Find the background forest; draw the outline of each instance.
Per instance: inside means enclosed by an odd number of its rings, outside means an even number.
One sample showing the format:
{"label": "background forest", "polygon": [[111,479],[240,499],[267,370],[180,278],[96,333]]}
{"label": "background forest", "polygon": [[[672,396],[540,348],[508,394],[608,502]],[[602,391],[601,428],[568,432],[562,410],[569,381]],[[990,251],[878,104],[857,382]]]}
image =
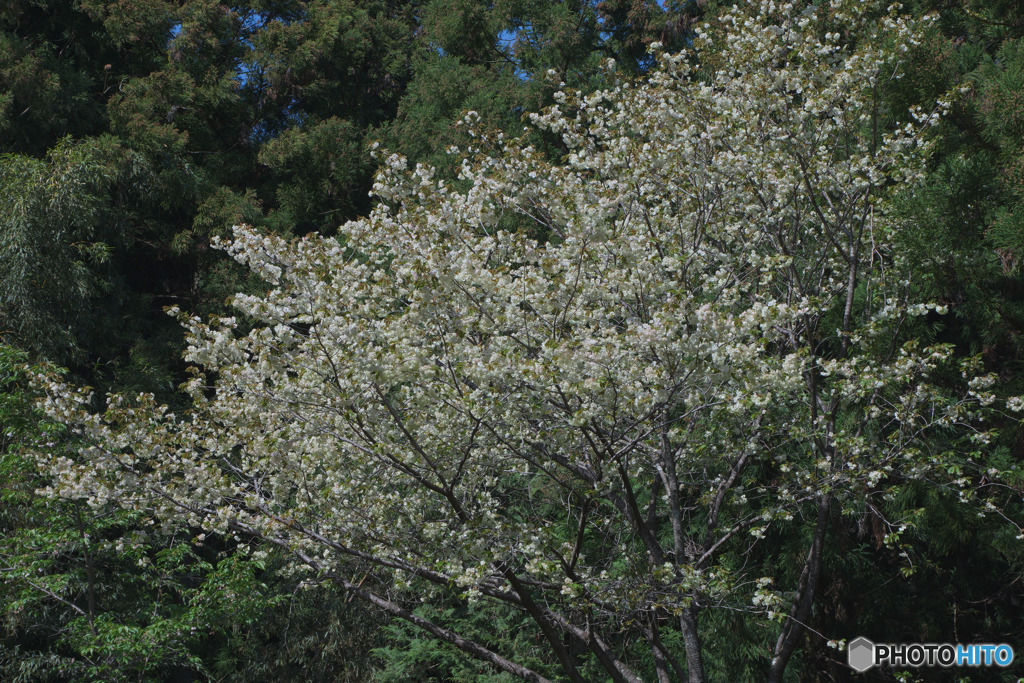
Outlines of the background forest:
{"label": "background forest", "polygon": [[[257,280],[211,243],[242,222],[283,237],[336,233],[342,223],[368,213],[376,162],[369,153],[373,142],[456,179],[456,160],[445,150],[469,142],[462,115],[474,109],[484,129],[520,135],[525,115],[551,105],[559,84],[585,93],[652,70],[651,42],[671,53],[690,44],[696,22],[714,20],[721,7],[712,1],[388,0],[24,0],[0,4],[0,413],[0,680],[11,681],[154,680],[491,681],[511,677],[368,607],[331,582],[291,571],[283,552],[179,529],[162,537],[145,533],[155,522],[141,512],[43,498],[34,491],[49,484],[27,453],[41,443],[56,448],[72,437],[35,411],[28,368],[60,366],[72,382],[106,391],[148,391],[173,407],[185,404],[177,387],[188,379],[181,326],[164,312],[169,305],[205,316],[226,313],[230,294],[260,291]],[[952,343],[956,355],[999,377],[994,391],[1003,398],[1024,393],[1024,275],[1024,4],[1018,0],[919,0],[900,10],[913,18],[937,11],[939,19],[905,61],[906,77],[877,86],[877,118],[891,125],[903,121],[909,108],[959,88],[964,92],[941,121],[924,188],[899,207],[913,229],[902,237],[921,298],[947,305],[949,314],[926,316],[915,330],[923,343]],[[901,482],[886,497],[888,509],[856,518],[835,513],[824,553],[822,582],[787,676],[792,680],[854,680],[844,655],[828,643],[865,635],[878,642],[1007,642],[1024,654],[1024,552],[1014,529],[997,516],[980,517],[935,490]],[[416,611],[538,670],[557,672],[557,661],[517,615],[446,598],[420,603]],[[705,662],[710,680],[765,680],[774,633],[754,614],[706,612]],[[982,456],[1010,485],[1006,510],[1019,515],[1024,432],[1007,419]],[[773,575],[796,571],[805,540],[780,528],[746,560]],[[570,152],[559,136],[533,127],[527,134],[542,155],[556,164]],[[971,680],[1017,680],[1024,668],[970,671]],[[906,525],[897,543],[891,542],[884,519]],[[960,673],[934,670],[920,680],[955,680]],[[860,679],[894,680],[891,671],[876,670]]]}

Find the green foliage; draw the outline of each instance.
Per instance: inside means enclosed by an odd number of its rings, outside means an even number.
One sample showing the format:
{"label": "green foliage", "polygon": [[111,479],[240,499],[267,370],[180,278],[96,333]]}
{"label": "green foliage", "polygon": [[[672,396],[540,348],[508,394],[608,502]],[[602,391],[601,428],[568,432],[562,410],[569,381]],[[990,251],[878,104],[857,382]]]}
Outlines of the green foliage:
{"label": "green foliage", "polygon": [[25,354],[0,346],[0,453],[0,603],[3,607],[0,634],[0,676],[5,680],[163,680],[173,671],[201,673],[205,667],[199,656],[210,644],[252,623],[274,600],[259,577],[261,566],[238,553],[227,556],[193,538],[152,534],[147,519],[133,513],[38,497],[34,490],[48,483],[36,473],[34,461],[24,456],[25,448],[65,449],[68,439],[63,429],[38,417],[33,408],[24,375],[37,370],[25,365]]}
{"label": "green foliage", "polygon": [[[630,75],[642,72],[654,63],[647,46],[658,40],[669,50],[681,48],[689,37],[689,27],[701,11],[697,3],[666,3],[666,8],[652,0],[637,2],[611,2],[515,0],[487,3],[470,0],[432,0],[423,4],[420,17],[421,33],[412,61],[412,76],[393,121],[381,130],[385,144],[416,162],[431,163],[443,173],[454,174],[453,159],[445,153],[451,145],[466,146],[471,140],[461,122],[464,111],[476,110],[485,126],[516,136],[523,131],[521,117],[553,103],[552,96],[562,86],[589,92],[609,82],[605,61],[614,58],[616,67]],[[535,135],[535,143],[557,157],[566,151],[556,136]]]}
{"label": "green foliage", "polygon": [[955,8],[935,8],[924,2],[918,11],[943,9],[936,27],[909,62],[909,78],[887,87],[885,95],[895,112],[942,91],[954,91],[952,111],[939,128],[936,155],[927,185],[906,203],[907,225],[903,247],[921,263],[919,284],[931,297],[951,304],[955,320],[946,323],[945,338],[957,342],[965,355],[983,353],[988,367],[1002,371],[1004,381],[1018,375],[1022,349],[1018,339],[1024,324],[1024,289],[1017,264],[1022,227],[1018,220],[1022,194],[1016,170],[1022,150],[1021,119],[1024,108],[1024,27],[1018,22],[1014,3],[967,3]]}
{"label": "green foliage", "polygon": [[[1021,188],[1018,170],[1022,150],[1024,105],[1024,31],[1018,2],[966,2],[958,4],[918,2],[914,12],[940,11],[932,32],[908,61],[908,79],[883,87],[883,99],[892,115],[941,92],[951,91],[953,107],[938,129],[936,152],[924,188],[905,200],[901,247],[918,265],[914,284],[929,298],[949,304],[951,313],[915,330],[921,339],[955,343],[959,358],[973,358],[1000,378],[994,389],[1001,398],[1024,392],[1022,335],[1024,331],[1024,283],[1019,265],[1024,225],[1020,222]],[[1024,565],[1019,539],[1003,527],[999,515],[967,515],[952,496],[909,485],[887,491],[887,504],[844,522],[840,536],[846,548],[871,562],[841,565],[826,592],[824,629],[841,637],[884,634],[889,641],[1018,642],[1022,636],[1017,616],[1024,594],[1019,587]],[[1023,440],[1017,416],[995,413],[991,417],[1000,428],[997,439],[980,449],[990,472],[983,477],[1006,514],[1019,514]],[[897,547],[888,548],[880,541],[890,523],[908,524]],[[945,380],[951,392],[964,392],[959,373],[950,372]],[[882,589],[871,586],[885,586],[887,609],[858,595],[877,595]],[[992,672],[988,680],[1012,680],[1022,674],[1019,665],[1013,672]],[[997,486],[986,478],[999,478],[1006,486]],[[952,446],[936,442],[936,450]]]}
{"label": "green foliage", "polygon": [[[453,646],[425,636],[422,631],[401,621],[395,621],[386,628],[387,644],[373,651],[383,664],[372,679],[380,683],[446,682],[459,683],[511,683],[515,678],[473,658]],[[510,658],[548,676],[556,676],[557,664],[550,655],[545,659],[546,646],[535,625],[523,614],[498,604],[469,604],[463,602],[454,604],[425,604],[414,610],[417,615],[452,629],[475,641],[497,649]]]}
{"label": "green foliage", "polygon": [[[371,651],[381,643],[387,621],[379,615],[370,612],[330,582],[302,581],[290,576],[275,575],[271,570],[267,575],[273,586],[274,598],[268,600],[258,620],[233,628],[221,647],[207,656],[209,670],[213,679],[241,683],[258,680],[275,681],[329,681],[335,683],[361,683],[370,680],[377,665]],[[279,556],[268,564],[268,570],[280,569],[283,565]]]}
{"label": "green foliage", "polygon": [[97,331],[91,328],[98,322],[89,312],[92,305],[108,289],[97,271],[109,263],[110,243],[121,238],[111,227],[113,210],[108,191],[113,184],[143,182],[142,173],[124,170],[116,142],[107,137],[77,144],[66,138],[41,161],[19,153],[0,156],[0,302],[0,330],[22,347],[57,360],[66,361],[81,353],[84,342]]}
{"label": "green foliage", "polygon": [[276,193],[278,209],[267,219],[275,229],[293,231],[300,234],[317,230],[329,233],[340,216],[350,216],[365,208],[364,197],[359,197],[357,192],[370,172],[364,134],[352,121],[332,117],[317,123],[287,130],[264,145],[258,159],[278,179]]}

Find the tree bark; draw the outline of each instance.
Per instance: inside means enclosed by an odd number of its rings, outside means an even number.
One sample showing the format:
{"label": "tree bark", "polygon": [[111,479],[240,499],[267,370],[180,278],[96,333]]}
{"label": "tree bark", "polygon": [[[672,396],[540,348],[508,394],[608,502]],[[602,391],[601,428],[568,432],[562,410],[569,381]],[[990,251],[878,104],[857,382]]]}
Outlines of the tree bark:
{"label": "tree bark", "polygon": [[684,610],[680,618],[680,622],[686,655],[688,674],[688,683],[704,683],[705,677],[700,640],[697,627],[697,608],[692,604]]}
{"label": "tree bark", "polygon": [[809,552],[803,568],[798,586],[797,598],[779,636],[774,651],[768,681],[770,683],[781,683],[784,672],[809,619],[812,605],[820,575],[824,538],[826,532],[830,502],[829,495],[824,495],[819,499],[817,519],[814,534]]}

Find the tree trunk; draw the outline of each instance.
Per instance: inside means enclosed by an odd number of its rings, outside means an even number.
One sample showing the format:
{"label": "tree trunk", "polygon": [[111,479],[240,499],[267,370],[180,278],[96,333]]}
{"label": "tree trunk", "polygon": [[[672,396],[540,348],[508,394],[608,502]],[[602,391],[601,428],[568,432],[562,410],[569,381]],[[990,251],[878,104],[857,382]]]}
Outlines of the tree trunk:
{"label": "tree trunk", "polygon": [[781,683],[785,669],[792,655],[810,617],[811,609],[820,575],[824,538],[826,532],[830,502],[829,495],[824,495],[819,500],[817,519],[811,546],[800,577],[796,600],[784,625],[776,644],[768,680],[769,683]]}
{"label": "tree trunk", "polygon": [[705,679],[700,640],[697,628],[697,608],[692,605],[687,607],[681,616],[680,621],[684,642],[688,672],[688,683],[704,683]]}

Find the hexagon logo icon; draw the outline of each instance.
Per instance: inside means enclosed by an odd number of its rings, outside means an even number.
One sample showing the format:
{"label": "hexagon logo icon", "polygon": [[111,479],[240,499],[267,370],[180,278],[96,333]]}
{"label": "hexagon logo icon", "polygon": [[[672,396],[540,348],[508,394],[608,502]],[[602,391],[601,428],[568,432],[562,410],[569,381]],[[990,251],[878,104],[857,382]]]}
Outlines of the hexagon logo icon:
{"label": "hexagon logo icon", "polygon": [[871,668],[874,664],[874,651],[875,647],[873,642],[863,637],[859,637],[848,643],[848,663],[851,668],[858,672],[863,672]]}

